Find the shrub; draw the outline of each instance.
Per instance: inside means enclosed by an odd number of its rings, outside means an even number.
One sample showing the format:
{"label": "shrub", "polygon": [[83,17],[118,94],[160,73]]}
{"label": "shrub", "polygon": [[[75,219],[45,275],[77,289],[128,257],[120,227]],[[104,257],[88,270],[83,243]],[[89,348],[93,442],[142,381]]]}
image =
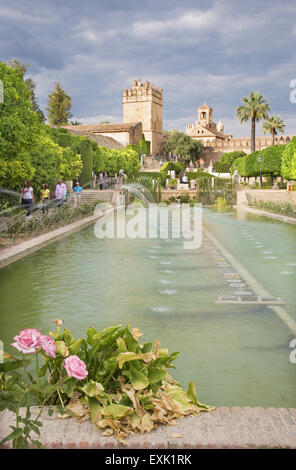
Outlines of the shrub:
{"label": "shrub", "polygon": [[296,217],[296,208],[293,204],[285,202],[278,202],[268,201],[256,200],[256,199],[252,202],[252,206],[256,207],[260,209],[279,214],[291,217]]}
{"label": "shrub", "polygon": [[185,204],[190,202],[190,197],[187,193],[187,195],[184,195],[180,196],[180,201],[181,203],[185,203]]}
{"label": "shrub", "polygon": [[[45,336],[36,329],[23,330],[16,336],[12,345],[22,353],[22,357],[18,358],[4,353],[6,363],[0,364],[0,387],[1,393],[0,410],[8,409],[15,415],[16,427],[12,427],[12,432],[1,441],[0,446],[8,441],[12,441],[13,448],[28,448],[29,443],[36,447],[41,447],[39,427],[43,424],[38,420],[45,406],[48,406],[48,416],[53,414],[52,406],[57,406],[57,414],[74,416],[81,421],[88,419],[99,429],[105,429],[103,435],[114,435],[123,445],[126,436],[135,432],[150,432],[160,424],[173,425],[176,418],[182,418],[187,415],[210,411],[215,408],[200,403],[197,398],[194,383],[189,381],[187,392],[183,390],[180,384],[168,374],[168,368],[174,368],[173,362],[178,357],[179,352],[169,353],[167,349],[160,349],[159,341],[142,344],[138,340],[144,335],[136,328],[122,327],[118,324],[99,331],[92,327],[88,328],[86,336],[75,340],[70,331],[66,329],[60,330],[64,320],[56,319],[57,331],[49,332],[50,336]],[[36,419],[32,418],[30,408],[34,404],[39,405],[39,412]],[[26,407],[26,416],[21,417],[20,407]],[[25,369],[29,364],[34,377]],[[36,372],[32,371],[34,361]]]}
{"label": "shrub", "polygon": [[282,177],[288,180],[295,180],[296,178],[296,137],[294,137],[290,143],[284,146],[285,148],[282,157],[281,173]]}

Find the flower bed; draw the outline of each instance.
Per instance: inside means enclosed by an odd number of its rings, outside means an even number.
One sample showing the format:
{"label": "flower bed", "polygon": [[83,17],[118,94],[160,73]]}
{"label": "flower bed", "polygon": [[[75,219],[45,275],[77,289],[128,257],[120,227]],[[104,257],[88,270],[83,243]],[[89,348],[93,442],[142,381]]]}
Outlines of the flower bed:
{"label": "flower bed", "polygon": [[[105,436],[114,435],[123,445],[125,436],[137,432],[143,433],[152,431],[159,423],[169,425],[174,423],[176,418],[211,410],[215,408],[200,403],[197,399],[194,385],[191,381],[186,392],[168,373],[168,368],[173,368],[173,362],[179,354],[178,352],[169,353],[167,349],[160,349],[160,342],[139,344],[142,334],[136,327],[130,331],[129,327],[122,328],[118,325],[107,328],[100,332],[91,327],[87,331],[86,338],[74,339],[70,331],[66,329],[60,330],[64,320],[55,320],[57,331],[45,336],[35,329],[22,330],[14,339],[12,346],[22,353],[22,359],[17,358],[5,353],[5,363],[0,365],[0,410],[8,409],[16,414],[16,426],[12,426],[12,432],[0,442],[0,446],[11,440],[14,448],[28,448],[28,444],[38,447],[42,447],[38,437],[40,433],[39,428],[42,424],[39,419],[45,406],[48,407],[48,414],[52,416],[54,404],[62,417],[75,416],[79,421],[90,420]],[[30,406],[41,405],[37,418],[31,418]],[[29,362],[35,362],[36,373],[34,378],[28,370]],[[20,407],[26,407],[26,416],[22,417]]]}
{"label": "flower bed", "polygon": [[296,218],[296,208],[293,204],[286,202],[279,202],[267,201],[257,200],[255,199],[252,203],[252,207],[253,207],[270,212]]}

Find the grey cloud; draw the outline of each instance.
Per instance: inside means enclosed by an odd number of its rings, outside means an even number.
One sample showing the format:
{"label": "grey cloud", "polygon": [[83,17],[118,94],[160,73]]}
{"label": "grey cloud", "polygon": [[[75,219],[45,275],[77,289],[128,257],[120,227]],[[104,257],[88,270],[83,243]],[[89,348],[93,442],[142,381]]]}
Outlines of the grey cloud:
{"label": "grey cloud", "polygon": [[133,78],[141,77],[156,83],[164,89],[164,128],[180,126],[180,130],[185,130],[185,124],[195,120],[197,107],[205,98],[213,108],[216,121],[220,118],[227,121],[228,132],[232,132],[238,136],[250,134],[248,126],[241,127],[235,118],[235,109],[240,103],[241,97],[253,90],[258,90],[268,98],[274,114],[279,114],[288,124],[287,132],[296,134],[296,124],[292,122],[296,107],[289,102],[289,81],[296,77],[295,25],[296,9],[294,1],[286,0],[284,4],[279,4],[276,0],[239,2],[232,0],[211,1],[189,0],[148,0],[141,4],[135,0],[124,2],[117,0],[53,1],[34,2],[30,0],[14,1],[2,0],[0,11],[3,15],[0,43],[2,60],[10,60],[16,57],[30,65],[28,72],[37,82],[37,90],[42,108],[46,107],[48,94],[58,79],[72,97],[72,113],[78,119],[87,121],[98,116],[110,116],[122,120],[122,89],[129,86]]}

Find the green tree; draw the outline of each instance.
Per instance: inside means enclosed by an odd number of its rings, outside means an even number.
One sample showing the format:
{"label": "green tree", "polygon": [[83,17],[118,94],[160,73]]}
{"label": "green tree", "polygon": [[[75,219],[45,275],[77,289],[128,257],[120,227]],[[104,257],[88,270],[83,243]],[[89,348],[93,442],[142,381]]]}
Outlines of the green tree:
{"label": "green tree", "polygon": [[[268,147],[261,151],[257,151],[243,157],[238,158],[234,163],[237,167],[238,172],[241,176],[246,177],[257,177],[260,173],[260,167],[262,175],[271,175],[271,184],[274,177],[281,175],[282,160],[282,156],[285,149],[285,145],[277,145],[272,147]],[[258,160],[259,156],[261,157],[261,164]],[[232,168],[233,171],[233,165]]]}
{"label": "green tree", "polygon": [[174,153],[180,155],[184,158],[185,162],[191,162],[189,161],[195,162],[198,160],[203,148],[201,140],[194,140],[189,136],[177,130],[173,130],[171,134],[168,139],[163,146],[164,152],[170,153]]}
{"label": "green tree", "polygon": [[71,106],[71,98],[65,91],[61,86],[59,82],[56,85],[55,89],[52,93],[48,95],[48,106],[46,109],[48,113],[48,118],[49,124],[58,126],[67,124],[72,115],[70,112]]}
{"label": "green tree", "polygon": [[30,160],[30,154],[36,143],[43,125],[37,115],[33,110],[30,91],[23,79],[21,74],[15,69],[0,61],[0,79],[2,80],[4,89],[4,102],[0,104],[0,165],[1,169],[0,184],[15,189],[19,187],[26,178],[31,179],[35,171]]}
{"label": "green tree", "polygon": [[56,186],[57,179],[70,180],[78,177],[82,168],[81,156],[77,154],[69,147],[63,148],[51,140],[51,138],[45,133],[39,136],[37,145],[34,148],[31,153],[31,162],[35,170],[35,172],[32,183],[37,193],[43,182],[47,182],[52,189]]}
{"label": "green tree", "polygon": [[262,129],[264,129],[264,134],[270,133],[272,136],[272,144],[274,147],[274,138],[278,133],[279,132],[283,133],[284,131],[285,125],[283,119],[282,121],[278,115],[274,117],[272,116],[268,117],[264,123],[262,125]]}
{"label": "green tree", "polygon": [[223,153],[219,162],[216,162],[221,164],[219,165],[215,164],[215,169],[219,168],[222,170],[223,168],[225,172],[228,172],[237,159],[242,157],[246,155],[246,153],[242,151],[235,151],[227,153]]}
{"label": "green tree", "polygon": [[258,93],[250,92],[249,97],[243,97],[241,102],[245,103],[236,109],[236,115],[241,123],[251,120],[251,153],[255,152],[255,123],[260,120],[268,118],[268,113],[270,110],[270,108],[263,96]]}
{"label": "green tree", "polygon": [[296,137],[294,137],[289,144],[285,145],[284,152],[283,150],[282,158],[281,173],[282,177],[288,180],[296,180]]}
{"label": "green tree", "polygon": [[28,78],[24,79],[24,75],[26,74],[28,66],[30,65],[26,64],[21,64],[18,59],[15,58],[13,61],[8,61],[7,64],[8,66],[13,68],[18,71],[24,80],[30,91],[31,97],[31,101],[33,108],[33,109],[38,115],[43,122],[45,122],[45,116],[39,105],[38,99],[36,96],[35,90],[36,84],[32,78]]}

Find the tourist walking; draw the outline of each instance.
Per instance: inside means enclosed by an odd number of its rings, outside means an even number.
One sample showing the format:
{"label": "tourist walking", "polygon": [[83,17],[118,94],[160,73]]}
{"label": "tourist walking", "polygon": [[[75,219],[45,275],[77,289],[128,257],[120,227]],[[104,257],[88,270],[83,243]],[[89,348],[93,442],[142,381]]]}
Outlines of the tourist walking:
{"label": "tourist walking", "polygon": [[40,201],[42,209],[43,214],[48,214],[48,207],[50,199],[50,191],[46,183],[42,183],[42,187],[40,193],[41,193],[41,197]]}
{"label": "tourist walking", "polygon": [[31,214],[31,207],[34,202],[34,198],[33,189],[31,186],[30,182],[27,180],[25,180],[23,186],[21,190],[20,199],[20,204],[22,204],[26,210],[26,218],[28,219],[32,217]]}
{"label": "tourist walking", "polygon": [[103,188],[103,174],[104,173],[100,172],[99,179],[99,189],[102,190]]}
{"label": "tourist walking", "polygon": [[74,208],[79,207],[80,203],[82,188],[79,184],[79,182],[76,182],[73,189],[74,193]]}
{"label": "tourist walking", "polygon": [[92,180],[93,188],[96,188],[96,184],[97,180],[96,174],[93,170]]}
{"label": "tourist walking", "polygon": [[104,170],[103,177],[103,189],[107,189],[108,185],[108,179],[109,181],[108,173],[105,171]]}
{"label": "tourist walking", "polygon": [[66,185],[61,181],[63,180],[59,179],[56,186],[55,195],[58,209],[60,210],[61,207],[66,198],[67,190]]}

